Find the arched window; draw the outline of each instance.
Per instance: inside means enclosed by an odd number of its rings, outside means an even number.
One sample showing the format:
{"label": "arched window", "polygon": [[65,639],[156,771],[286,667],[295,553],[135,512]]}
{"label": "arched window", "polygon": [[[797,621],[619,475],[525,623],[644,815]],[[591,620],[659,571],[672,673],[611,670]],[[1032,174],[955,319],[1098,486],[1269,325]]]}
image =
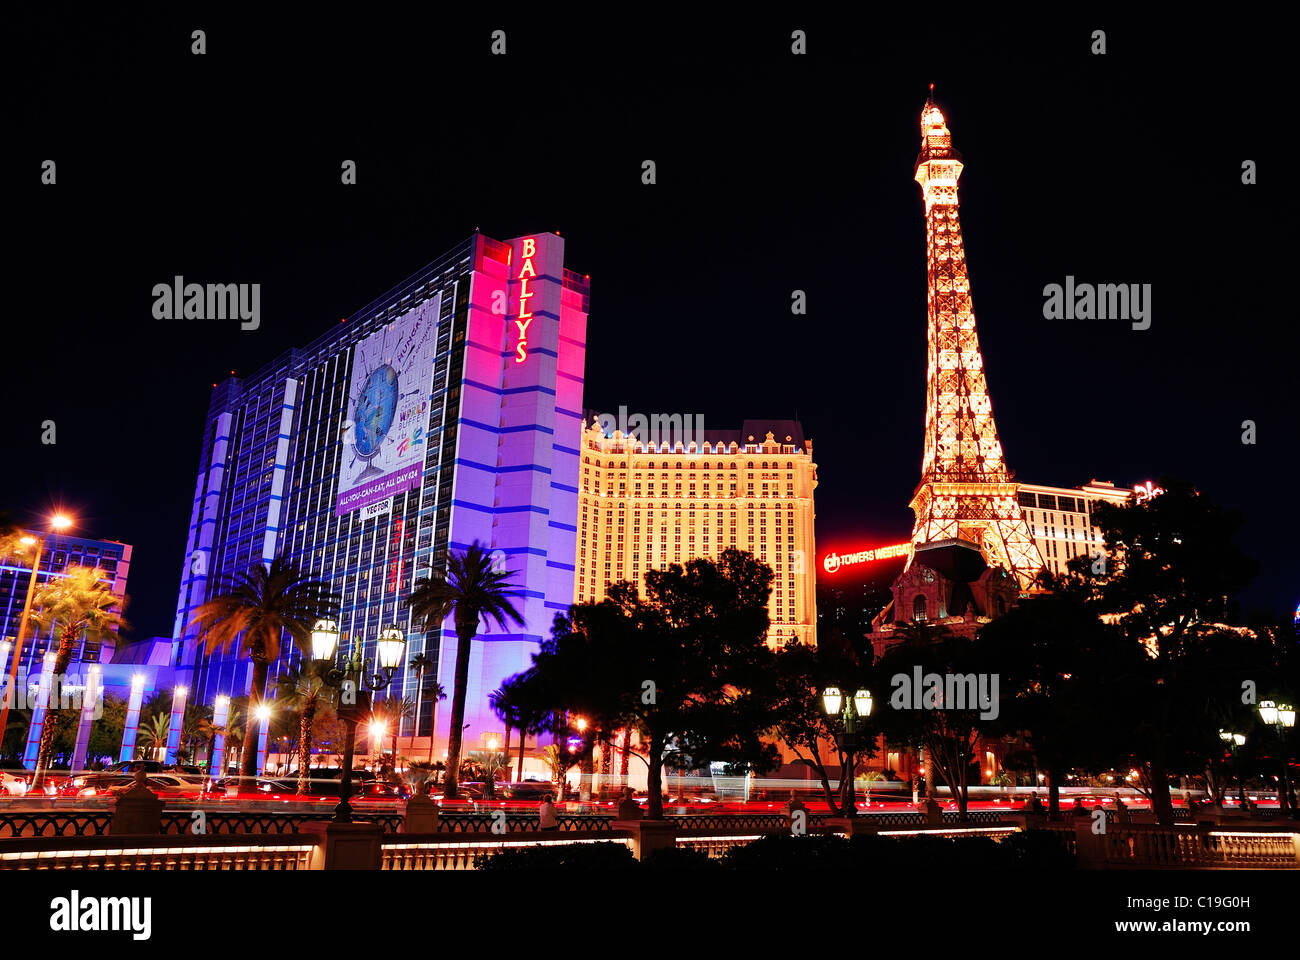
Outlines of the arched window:
{"label": "arched window", "polygon": [[913,607],[913,619],[916,621],[922,621],[927,619],[927,602],[925,596],[919,594],[914,598]]}

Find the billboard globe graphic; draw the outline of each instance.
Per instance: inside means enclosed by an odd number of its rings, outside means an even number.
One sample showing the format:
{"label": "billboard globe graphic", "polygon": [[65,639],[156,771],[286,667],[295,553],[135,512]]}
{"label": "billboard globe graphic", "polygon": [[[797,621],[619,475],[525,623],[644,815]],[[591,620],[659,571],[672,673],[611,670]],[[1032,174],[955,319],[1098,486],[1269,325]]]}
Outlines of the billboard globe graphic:
{"label": "billboard globe graphic", "polygon": [[385,364],[373,371],[366,380],[357,403],[354,419],[354,447],[359,458],[367,462],[367,470],[372,469],[368,463],[380,450],[383,441],[394,422],[399,394],[399,374],[391,365]]}

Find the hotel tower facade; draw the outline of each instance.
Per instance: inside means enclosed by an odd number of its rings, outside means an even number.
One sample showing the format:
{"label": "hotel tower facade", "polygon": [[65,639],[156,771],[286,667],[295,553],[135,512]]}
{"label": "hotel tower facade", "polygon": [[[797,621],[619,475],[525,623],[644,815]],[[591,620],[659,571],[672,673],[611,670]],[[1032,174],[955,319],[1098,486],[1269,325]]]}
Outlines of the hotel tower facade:
{"label": "hotel tower facade", "polygon": [[[456,640],[450,620],[427,633],[403,605],[416,581],[444,565],[447,554],[480,541],[511,572],[526,626],[483,629],[471,655],[464,738],[470,749],[504,732],[488,706],[488,696],[507,677],[526,668],[556,615],[572,603],[588,290],[587,279],[564,267],[564,240],[548,232],[501,242],[476,233],[424,269],[302,348],[290,350],[248,377],[228,379],[214,388],[206,419],[173,633],[173,658],[203,702],[249,693],[250,662],[232,653],[203,654],[190,623],[196,609],[251,567],[283,554],[343,597],[338,620],[345,642],[360,641],[371,665],[380,629],[395,622],[407,635],[406,660],[422,652],[436,665],[436,679],[451,693]],[[434,704],[424,695],[421,716],[404,722],[400,737],[428,738]],[[408,665],[398,672],[386,695],[415,698],[419,677]],[[271,677],[299,663],[303,653],[286,644]],[[443,707],[436,716],[436,750],[446,745],[450,709]]]}
{"label": "hotel tower facade", "polygon": [[631,438],[614,426],[614,418],[588,413],[582,440],[575,602],[599,601],[612,583],[625,579],[643,585],[645,572],[698,558],[714,558],[731,546],[751,553],[775,571],[769,606],[771,643],[816,642],[813,490],[818,485],[811,440],[805,440],[800,423],[790,420],[746,420],[738,430],[691,430],[689,422],[672,423],[664,433],[652,428],[644,438],[633,428]]}

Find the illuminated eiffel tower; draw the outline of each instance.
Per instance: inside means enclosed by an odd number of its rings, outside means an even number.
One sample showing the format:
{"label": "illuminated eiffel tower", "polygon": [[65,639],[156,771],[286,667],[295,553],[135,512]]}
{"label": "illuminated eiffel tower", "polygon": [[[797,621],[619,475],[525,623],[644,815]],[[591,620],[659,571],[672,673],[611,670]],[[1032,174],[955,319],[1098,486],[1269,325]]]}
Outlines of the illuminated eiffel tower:
{"label": "illuminated eiffel tower", "polygon": [[1017,500],[1018,487],[1006,465],[994,420],[978,341],[958,212],[958,181],[964,167],[959,153],[953,149],[943,113],[930,96],[921,115],[921,148],[914,175],[924,195],[927,228],[928,304],[927,402],[922,477],[910,504],[916,518],[907,568],[915,561],[918,547],[961,540],[976,545],[990,568],[999,565],[1015,575],[1022,590],[1029,588],[1044,563]]}

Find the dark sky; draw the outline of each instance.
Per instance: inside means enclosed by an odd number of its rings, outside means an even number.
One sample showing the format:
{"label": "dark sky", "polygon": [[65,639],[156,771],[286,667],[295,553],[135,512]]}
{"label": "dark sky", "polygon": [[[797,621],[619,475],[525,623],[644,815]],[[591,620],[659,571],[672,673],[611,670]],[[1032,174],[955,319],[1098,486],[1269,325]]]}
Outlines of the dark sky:
{"label": "dark sky", "polygon": [[[707,426],[736,427],[743,418],[798,416],[815,444],[819,549],[904,541],[912,525],[907,503],[919,476],[924,409],[925,253],[921,195],[912,179],[922,105],[932,81],[965,164],[961,211],[979,331],[1005,455],[1021,480],[1062,485],[1181,476],[1246,516],[1241,541],[1263,566],[1244,603],[1282,613],[1300,598],[1294,550],[1297,424],[1294,265],[1285,246],[1296,211],[1280,146],[1291,139],[1290,89],[1274,82],[1287,55],[1266,24],[1158,28],[1115,19],[936,25],[868,17],[711,21],[638,10],[621,20],[552,12],[544,26],[502,13],[460,23],[438,16],[254,17],[110,14],[17,22],[12,32],[16,87],[5,166],[11,245],[2,394],[7,423],[0,500],[24,522],[57,503],[76,513],[79,531],[135,544],[129,615],[139,635],[170,634],[210,384],[309,340],[479,228],[495,238],[559,229],[570,267],[592,276],[585,401],[589,408],[703,414]],[[242,333],[236,321],[155,321],[151,287],[178,274],[197,282],[261,283],[262,327]],[[1140,332],[1121,320],[1044,321],[1042,288],[1069,275],[1094,283],[1152,283],[1153,326]],[[507,56],[489,55],[491,29],[507,30]],[[808,56],[790,55],[790,31],[808,31]],[[1091,30],[1107,30],[1107,55],[1089,54]],[[358,185],[339,184],[342,160],[358,162]],[[790,315],[792,290],[807,291],[808,316]],[[1259,185],[1240,184],[1242,160],[1258,162]],[[207,55],[189,53],[193,28],[207,29]],[[57,161],[57,186],[39,184],[42,160]],[[1241,444],[1242,420],[1257,421],[1258,444]],[[658,184],[640,183],[643,160],[657,162]],[[40,444],[45,419],[57,422],[57,444]]]}

